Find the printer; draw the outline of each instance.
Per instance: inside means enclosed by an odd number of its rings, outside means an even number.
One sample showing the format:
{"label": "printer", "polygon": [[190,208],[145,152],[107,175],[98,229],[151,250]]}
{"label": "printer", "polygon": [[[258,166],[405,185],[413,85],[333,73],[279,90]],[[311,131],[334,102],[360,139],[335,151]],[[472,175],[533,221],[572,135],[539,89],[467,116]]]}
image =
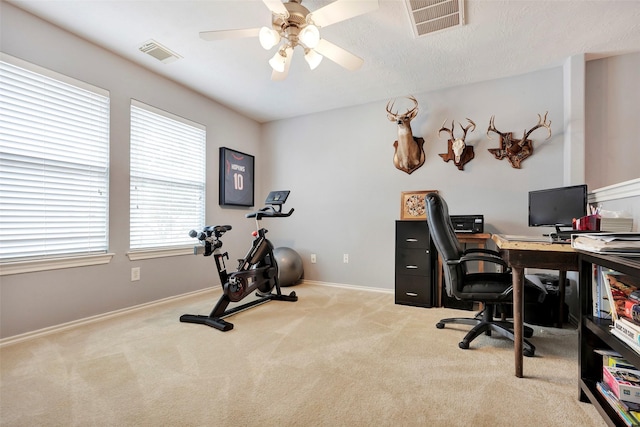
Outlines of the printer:
{"label": "printer", "polygon": [[449,215],[454,228],[455,232],[460,233],[484,233],[484,219],[483,215]]}

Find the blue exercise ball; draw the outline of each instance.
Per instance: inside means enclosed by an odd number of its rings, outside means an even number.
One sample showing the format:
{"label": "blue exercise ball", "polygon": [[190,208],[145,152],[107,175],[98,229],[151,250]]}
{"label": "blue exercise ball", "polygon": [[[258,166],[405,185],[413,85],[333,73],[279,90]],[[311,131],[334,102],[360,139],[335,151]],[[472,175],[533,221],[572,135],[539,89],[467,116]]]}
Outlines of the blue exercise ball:
{"label": "blue exercise ball", "polygon": [[299,254],[293,249],[286,247],[279,247],[274,249],[273,253],[278,267],[278,279],[280,286],[289,286],[297,284],[302,277],[303,273],[303,263]]}

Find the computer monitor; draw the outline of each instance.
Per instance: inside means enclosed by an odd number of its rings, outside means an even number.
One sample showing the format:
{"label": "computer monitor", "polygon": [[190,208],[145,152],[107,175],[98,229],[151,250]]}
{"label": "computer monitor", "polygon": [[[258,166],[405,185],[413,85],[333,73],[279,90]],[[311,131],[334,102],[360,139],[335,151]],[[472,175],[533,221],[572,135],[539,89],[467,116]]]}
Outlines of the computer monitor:
{"label": "computer monitor", "polygon": [[581,218],[587,214],[587,185],[576,185],[570,186],[532,191],[529,192],[529,211],[528,222],[530,227],[547,226],[556,227],[556,231],[560,233],[560,227],[573,227],[573,219]]}

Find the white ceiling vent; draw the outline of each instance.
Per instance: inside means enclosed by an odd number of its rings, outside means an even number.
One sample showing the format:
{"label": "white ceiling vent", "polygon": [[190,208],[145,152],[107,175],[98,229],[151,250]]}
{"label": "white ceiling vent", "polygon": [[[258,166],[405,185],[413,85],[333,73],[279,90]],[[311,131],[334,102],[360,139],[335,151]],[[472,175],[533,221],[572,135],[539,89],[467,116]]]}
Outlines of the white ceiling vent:
{"label": "white ceiling vent", "polygon": [[452,27],[464,25],[464,0],[405,0],[409,14],[413,24],[413,30],[416,37],[422,36],[428,34]]}
{"label": "white ceiling vent", "polygon": [[169,63],[182,58],[182,57],[164,46],[153,40],[149,40],[140,46],[139,50],[155,58],[164,63]]}

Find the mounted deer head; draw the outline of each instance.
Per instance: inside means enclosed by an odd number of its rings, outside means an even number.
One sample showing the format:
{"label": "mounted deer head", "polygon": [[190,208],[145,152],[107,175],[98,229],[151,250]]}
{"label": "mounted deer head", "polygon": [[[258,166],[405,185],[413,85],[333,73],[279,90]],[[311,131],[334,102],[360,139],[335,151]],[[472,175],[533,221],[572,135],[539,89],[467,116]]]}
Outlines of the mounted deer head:
{"label": "mounted deer head", "polygon": [[469,125],[463,128],[459,122],[459,126],[463,129],[463,137],[456,139],[454,136],[454,122],[453,120],[451,129],[444,127],[446,120],[443,122],[442,126],[438,132],[438,137],[443,130],[449,133],[450,137],[448,141],[448,152],[440,155],[446,163],[452,159],[459,170],[464,170],[464,165],[474,158],[474,147],[466,144],[466,138],[468,130],[474,131],[476,127],[475,123],[471,119],[467,118]]}
{"label": "mounted deer head", "polygon": [[396,123],[398,127],[398,138],[393,145],[395,151],[393,161],[396,168],[410,174],[421,166],[422,166],[425,160],[425,155],[423,147],[425,139],[413,136],[410,124],[411,120],[415,118],[418,112],[418,103],[414,96],[406,97],[413,102],[414,106],[401,115],[392,111],[395,101],[388,101],[386,109],[388,119]]}
{"label": "mounted deer head", "polygon": [[494,124],[494,116],[491,117],[487,133],[487,137],[491,138],[488,132],[496,132],[500,137],[500,148],[487,149],[492,153],[496,159],[501,160],[506,157],[513,168],[520,168],[521,162],[533,154],[533,148],[532,141],[528,139],[531,133],[537,129],[543,127],[548,130],[548,135],[545,140],[551,138],[551,121],[547,121],[547,116],[548,112],[546,112],[544,118],[538,113],[539,120],[536,126],[535,126],[528,131],[525,129],[522,139],[518,140],[513,138],[512,132],[504,133],[497,130]]}

